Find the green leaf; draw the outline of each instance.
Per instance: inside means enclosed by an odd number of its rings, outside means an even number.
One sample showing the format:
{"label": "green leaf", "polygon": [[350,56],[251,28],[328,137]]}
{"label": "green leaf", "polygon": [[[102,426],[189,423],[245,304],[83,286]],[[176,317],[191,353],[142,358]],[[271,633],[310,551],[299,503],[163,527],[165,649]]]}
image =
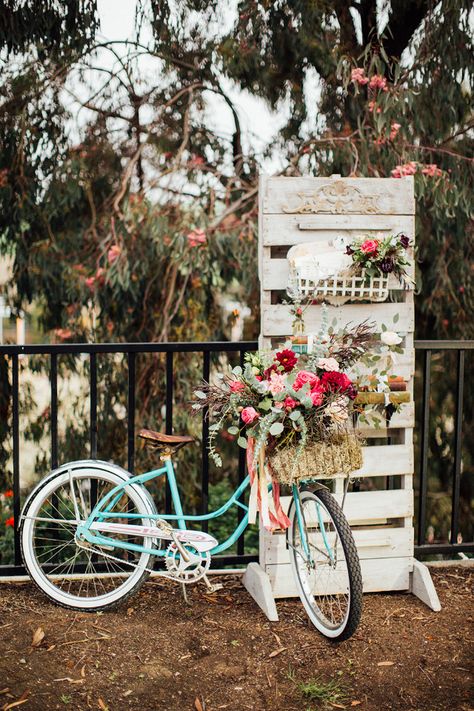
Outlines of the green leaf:
{"label": "green leaf", "polygon": [[381,328],[382,332],[384,332],[388,330],[386,325],[383,323],[382,322]]}
{"label": "green leaf", "polygon": [[241,448],[246,449],[247,449],[248,443],[246,438],[242,436],[240,436],[237,441],[237,443]]}
{"label": "green leaf", "polygon": [[207,397],[207,395],[202,391],[198,390],[194,392],[194,395],[200,399],[206,399]]}
{"label": "green leaf", "polygon": [[284,428],[283,424],[280,422],[274,422],[271,427],[269,431],[271,435],[276,436],[280,435],[283,432]]}
{"label": "green leaf", "polygon": [[243,375],[242,374],[242,369],[240,366],[236,366],[232,369],[232,373],[237,376]]}
{"label": "green leaf", "polygon": [[292,412],[291,412],[289,416],[291,420],[295,421],[299,419],[302,415],[302,413],[300,411],[296,410]]}
{"label": "green leaf", "polygon": [[399,320],[399,315],[398,313],[394,315],[393,319],[393,323],[397,323]]}
{"label": "green leaf", "polygon": [[270,410],[272,406],[272,400],[269,398],[264,398],[258,405],[259,409],[266,411]]}
{"label": "green leaf", "polygon": [[239,431],[239,427],[238,427],[234,425],[234,426],[229,427],[227,431],[228,431],[229,434],[234,435],[238,434],[240,430]]}

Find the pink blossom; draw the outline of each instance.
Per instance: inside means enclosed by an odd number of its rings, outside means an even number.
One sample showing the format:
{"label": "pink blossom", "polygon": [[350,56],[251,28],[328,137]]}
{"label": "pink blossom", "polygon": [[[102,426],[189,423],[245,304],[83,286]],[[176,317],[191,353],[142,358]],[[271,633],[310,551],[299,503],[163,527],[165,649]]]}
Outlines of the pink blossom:
{"label": "pink blossom", "polygon": [[286,385],[286,376],[275,372],[272,372],[270,376],[269,391],[274,395],[279,393],[284,392]]}
{"label": "pink blossom", "polygon": [[369,85],[370,88],[384,91],[384,92],[388,91],[387,79],[381,75],[373,75],[370,80]]}
{"label": "pink blossom", "polygon": [[382,113],[381,112],[381,107],[377,106],[376,102],[374,101],[369,101],[368,104],[368,108],[370,112],[374,112],[374,111],[378,114]]}
{"label": "pink blossom", "polygon": [[360,248],[363,253],[367,254],[376,254],[378,250],[379,245],[379,241],[375,239],[372,240],[368,239],[370,240],[366,240],[361,244]]}
{"label": "pink blossom", "polygon": [[200,229],[194,229],[187,234],[187,239],[189,247],[196,247],[202,244],[205,244],[207,240],[206,235],[204,231]]}
{"label": "pink blossom", "polygon": [[54,332],[57,338],[61,340],[66,340],[72,337],[73,333],[71,329],[56,328]]}
{"label": "pink blossom", "polygon": [[311,389],[319,384],[319,379],[317,375],[311,372],[302,370],[298,372],[293,388],[296,391],[300,390],[306,383],[309,383]]}
{"label": "pink blossom", "polygon": [[95,276],[92,276],[85,279],[85,285],[92,291],[94,290],[95,282]]}
{"label": "pink blossom", "polygon": [[369,79],[365,76],[365,72],[364,68],[354,68],[351,73],[351,81],[355,82],[361,85],[364,85],[368,83]]}
{"label": "pink blossom", "polygon": [[240,392],[245,389],[245,385],[242,381],[236,380],[229,382],[229,385],[230,389],[233,393],[237,393]]}
{"label": "pink blossom", "polygon": [[390,139],[390,140],[394,140],[398,134],[401,124],[395,122],[391,124]]}
{"label": "pink blossom", "polygon": [[109,265],[110,264],[112,264],[117,260],[121,253],[121,247],[115,244],[110,247],[110,248],[107,253],[107,257]]}
{"label": "pink blossom", "polygon": [[293,398],[288,396],[289,397],[286,397],[283,403],[284,407],[288,409],[293,409],[298,403]]}
{"label": "pink blossom", "polygon": [[242,410],[241,415],[242,420],[246,424],[250,424],[259,418],[259,413],[252,407],[247,407]]}
{"label": "pink blossom", "polygon": [[392,177],[397,178],[401,178],[410,175],[414,175],[417,171],[418,165],[415,161],[411,161],[405,164],[396,166],[391,172]]}
{"label": "pink blossom", "polygon": [[442,175],[442,169],[438,168],[436,164],[428,164],[423,167],[421,173],[430,177],[437,177]]}

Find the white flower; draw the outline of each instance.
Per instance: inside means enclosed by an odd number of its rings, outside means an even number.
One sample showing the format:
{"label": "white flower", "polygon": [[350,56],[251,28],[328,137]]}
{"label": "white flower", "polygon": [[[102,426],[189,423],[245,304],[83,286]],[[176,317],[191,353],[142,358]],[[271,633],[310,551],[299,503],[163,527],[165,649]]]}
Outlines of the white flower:
{"label": "white flower", "polygon": [[339,365],[336,359],[332,357],[327,358],[322,358],[318,359],[317,365],[318,367],[327,371],[333,371],[339,372]]}
{"label": "white flower", "polygon": [[394,331],[384,331],[381,335],[381,341],[385,344],[389,346],[394,346],[399,344],[402,342],[402,338]]}
{"label": "white flower", "polygon": [[325,414],[330,417],[334,422],[338,423],[342,423],[348,419],[348,411],[347,404],[344,398],[338,398],[328,405],[325,411]]}

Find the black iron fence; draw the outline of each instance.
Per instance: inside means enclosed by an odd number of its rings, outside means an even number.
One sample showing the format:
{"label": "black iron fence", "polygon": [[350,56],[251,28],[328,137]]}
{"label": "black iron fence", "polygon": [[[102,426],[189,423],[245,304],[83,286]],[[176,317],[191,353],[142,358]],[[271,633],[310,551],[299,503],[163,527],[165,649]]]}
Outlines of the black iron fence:
{"label": "black iron fence", "polygon": [[[474,341],[416,341],[415,348],[423,353],[423,383],[419,485],[416,555],[437,554],[474,553],[474,542],[458,542],[460,488],[461,479],[463,403],[465,383],[465,351],[474,350]],[[90,401],[89,452],[83,456],[97,457],[98,418],[97,407],[97,354],[121,354],[126,357],[128,366],[127,405],[127,449],[128,469],[133,472],[135,460],[136,358],[138,354],[155,353],[165,354],[165,419],[166,433],[171,434],[173,430],[174,360],[176,354],[193,353],[202,355],[202,378],[208,381],[211,367],[211,354],[228,353],[238,354],[242,364],[245,351],[257,350],[257,341],[234,342],[147,343],[23,345],[0,345],[0,357],[5,357],[11,362],[11,408],[11,430],[13,461],[13,515],[14,519],[13,564],[0,565],[0,576],[21,574],[25,572],[22,563],[18,527],[21,510],[20,471],[20,398],[19,357],[30,355],[49,356],[50,404],[51,468],[58,467],[58,356],[82,354],[89,357]],[[456,403],[454,445],[454,470],[452,480],[452,497],[450,539],[448,543],[426,543],[426,505],[428,493],[431,372],[432,353],[440,350],[448,350],[457,352]],[[207,420],[203,414],[202,424],[201,481],[201,512],[207,514],[209,497],[209,454],[206,446],[209,432]],[[215,557],[220,565],[236,564],[241,565],[257,559],[256,555],[246,554],[244,540],[242,537],[237,544],[237,554]],[[238,483],[245,477],[245,453],[240,449],[238,461]],[[169,513],[171,504],[169,490],[166,494],[166,508]],[[241,521],[244,511],[239,507],[236,514]]]}

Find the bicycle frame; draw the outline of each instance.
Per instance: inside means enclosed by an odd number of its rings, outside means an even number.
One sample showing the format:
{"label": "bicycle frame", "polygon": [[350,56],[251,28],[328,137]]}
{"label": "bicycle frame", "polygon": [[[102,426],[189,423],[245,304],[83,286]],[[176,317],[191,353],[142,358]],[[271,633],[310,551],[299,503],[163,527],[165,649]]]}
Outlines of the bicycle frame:
{"label": "bicycle frame", "polygon": [[[248,525],[248,507],[238,500],[250,483],[250,476],[246,477],[225,504],[215,511],[200,515],[188,515],[184,514],[173,464],[171,458],[166,458],[163,467],[133,476],[125,482],[116,486],[97,502],[84,524],[78,526],[77,533],[90,543],[143,553],[150,554],[160,557],[166,556],[166,550],[152,548],[114,539],[103,535],[99,532],[91,530],[91,525],[95,522],[104,522],[109,518],[120,518],[131,521],[144,518],[154,520],[176,521],[179,529],[186,530],[186,522],[208,521],[219,517],[228,511],[233,504],[245,510],[245,514],[241,521],[229,537],[209,551],[212,556],[225,550],[234,544]],[[121,512],[113,512],[112,509],[122,496],[127,487],[137,484],[142,485],[149,481],[162,475],[166,475],[170,490],[175,514],[149,514]]]}

